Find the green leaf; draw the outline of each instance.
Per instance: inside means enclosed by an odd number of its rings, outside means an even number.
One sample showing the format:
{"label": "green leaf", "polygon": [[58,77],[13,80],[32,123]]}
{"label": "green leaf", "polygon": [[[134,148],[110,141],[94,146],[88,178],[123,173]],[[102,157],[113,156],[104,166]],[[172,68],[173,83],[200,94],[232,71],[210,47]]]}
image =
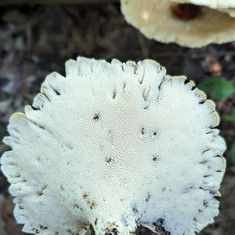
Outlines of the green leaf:
{"label": "green leaf", "polygon": [[234,141],[230,150],[231,155],[233,164],[235,165],[235,141]]}
{"label": "green leaf", "polygon": [[223,120],[231,122],[235,122],[235,110],[234,108],[231,114],[232,115],[224,115],[222,116]]}
{"label": "green leaf", "polygon": [[212,99],[218,100],[225,99],[234,94],[235,94],[235,86],[229,81],[224,78],[212,77],[210,77],[198,84],[198,88],[202,90],[206,93],[210,95]]}

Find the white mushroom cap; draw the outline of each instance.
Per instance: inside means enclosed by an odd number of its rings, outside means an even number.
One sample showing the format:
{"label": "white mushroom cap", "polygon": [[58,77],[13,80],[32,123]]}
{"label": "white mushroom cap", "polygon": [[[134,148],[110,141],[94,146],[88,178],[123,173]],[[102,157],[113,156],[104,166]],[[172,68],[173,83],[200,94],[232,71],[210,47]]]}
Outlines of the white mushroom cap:
{"label": "white mushroom cap", "polygon": [[225,142],[219,135],[219,131],[215,127],[220,123],[213,101],[207,100],[203,92],[194,87],[193,82],[188,82],[184,76],[173,77],[165,74],[165,69],[155,62],[150,60],[122,63],[117,60],[108,63],[102,60],[87,59],[78,57],[77,61],[69,60],[66,64],[66,77],[61,76],[57,73],[50,74],[42,85],[40,94],[36,96],[32,105],[25,108],[25,113],[16,113],[12,115],[8,128],[10,136],[4,138],[4,143],[10,146],[12,150],[4,153],[1,159],[1,168],[11,184],[9,190],[14,197],[15,207],[14,214],[18,223],[24,224],[23,232],[49,235],[54,234],[61,235],[84,234],[91,224],[96,234],[104,234],[110,231],[116,231],[121,235],[134,233],[138,224],[154,229],[153,223],[161,218],[165,220],[162,226],[173,235],[189,235],[199,231],[209,223],[213,222],[213,217],[218,214],[219,203],[216,199],[225,168],[225,161],[222,155],[225,150]]}
{"label": "white mushroom cap", "polygon": [[148,38],[167,43],[174,42],[187,47],[200,47],[214,42],[217,43],[223,43],[235,40],[235,19],[222,12],[205,7],[202,7],[200,14],[193,19],[185,21],[186,20],[179,19],[172,14],[171,7],[174,3],[169,0],[158,0],[160,1],[152,0],[139,1],[131,0],[121,0],[121,9],[128,23],[129,23],[141,31]]}
{"label": "white mushroom cap", "polygon": [[184,3],[189,3],[191,4],[204,6],[209,7],[214,9],[223,8],[235,8],[235,1],[233,0],[172,0],[173,2]]}

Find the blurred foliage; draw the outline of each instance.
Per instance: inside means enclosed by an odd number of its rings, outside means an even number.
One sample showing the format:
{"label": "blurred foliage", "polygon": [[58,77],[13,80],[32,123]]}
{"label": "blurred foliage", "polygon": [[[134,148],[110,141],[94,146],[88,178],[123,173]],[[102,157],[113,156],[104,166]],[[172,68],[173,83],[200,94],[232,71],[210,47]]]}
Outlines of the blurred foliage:
{"label": "blurred foliage", "polygon": [[230,115],[224,115],[222,116],[223,120],[231,122],[235,122],[235,107]]}
{"label": "blurred foliage", "polygon": [[0,0],[0,5],[4,5],[21,4],[87,4],[91,3],[95,4],[100,3],[114,3],[119,1],[117,0]]}
{"label": "blurred foliage", "polygon": [[235,165],[235,143],[234,141],[230,150],[231,155],[233,164]]}
{"label": "blurred foliage", "polygon": [[3,136],[3,130],[0,126],[0,142],[2,140]]}
{"label": "blurred foliage", "polygon": [[211,98],[218,101],[219,100],[225,99],[229,97],[234,94],[235,94],[235,87],[231,82],[226,79],[222,77],[210,77],[198,84],[198,88],[202,90],[206,93],[210,95]]}

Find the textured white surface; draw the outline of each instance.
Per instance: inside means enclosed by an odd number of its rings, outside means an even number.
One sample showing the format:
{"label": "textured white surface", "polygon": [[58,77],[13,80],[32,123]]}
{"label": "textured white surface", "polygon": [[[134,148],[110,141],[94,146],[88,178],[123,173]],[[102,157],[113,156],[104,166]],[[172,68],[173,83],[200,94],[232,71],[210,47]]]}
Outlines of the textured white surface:
{"label": "textured white surface", "polygon": [[157,40],[158,41],[166,43],[176,43],[183,46],[192,47],[201,47],[211,43],[223,43],[233,41],[235,40],[235,19],[231,17],[226,13],[205,7],[202,7],[198,16],[190,20],[183,20],[176,17],[172,14],[171,7],[174,1],[168,0],[145,0],[141,1],[131,0],[121,0],[121,10],[127,22],[135,27],[148,38]]}
{"label": "textured white surface", "polygon": [[152,227],[152,223],[160,218],[164,219],[164,227],[173,235],[194,234],[213,221],[213,217],[217,215],[219,203],[214,197],[218,192],[224,171],[225,161],[221,156],[225,149],[225,142],[214,127],[218,125],[219,119],[212,101],[206,100],[206,96],[183,77],[173,77],[166,75],[165,69],[152,60],[145,60],[137,63],[131,62],[124,63],[114,60],[110,63],[79,57],[77,61],[69,60],[66,64],[66,78],[54,72],[48,76],[42,85],[40,94],[35,97],[32,107],[27,105],[24,113],[16,113],[12,115],[8,129],[11,137],[5,137],[3,141],[13,149],[4,153],[1,159],[1,168],[11,184],[10,192],[15,198],[15,216],[18,222],[24,224],[23,231],[30,233],[66,235],[83,234],[91,223],[97,235],[117,229],[120,235],[135,232],[136,226],[142,224]]}

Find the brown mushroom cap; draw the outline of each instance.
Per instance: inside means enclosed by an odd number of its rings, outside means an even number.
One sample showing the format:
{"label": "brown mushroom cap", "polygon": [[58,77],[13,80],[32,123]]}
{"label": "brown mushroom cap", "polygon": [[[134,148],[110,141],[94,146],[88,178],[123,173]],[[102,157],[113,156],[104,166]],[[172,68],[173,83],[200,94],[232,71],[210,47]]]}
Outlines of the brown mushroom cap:
{"label": "brown mushroom cap", "polygon": [[227,14],[206,7],[202,7],[200,14],[193,19],[185,21],[174,16],[171,10],[172,2],[168,0],[155,1],[153,0],[138,1],[130,0],[121,0],[121,9],[128,23],[139,29],[146,37],[162,42],[169,43],[174,42],[186,47],[200,47],[212,43],[223,43],[235,40],[235,20]]}

